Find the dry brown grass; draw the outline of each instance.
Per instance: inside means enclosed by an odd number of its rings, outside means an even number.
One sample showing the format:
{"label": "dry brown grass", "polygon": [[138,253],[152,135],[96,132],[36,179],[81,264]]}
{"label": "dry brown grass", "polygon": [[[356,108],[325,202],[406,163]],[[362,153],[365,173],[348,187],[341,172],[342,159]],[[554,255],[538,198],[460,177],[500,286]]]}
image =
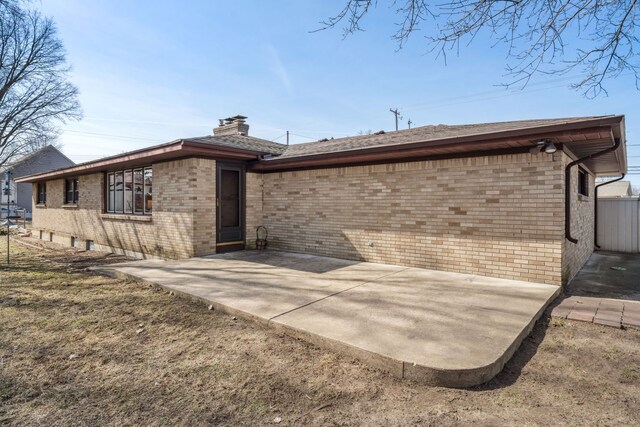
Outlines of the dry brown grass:
{"label": "dry brown grass", "polygon": [[[461,424],[508,425],[640,425],[640,330],[618,330],[586,323],[541,321],[503,372],[487,385],[467,390],[436,388],[399,380],[351,360],[241,320],[237,320],[150,288],[84,272],[87,265],[117,261],[117,257],[59,249],[35,249],[13,244],[14,265],[0,268],[0,425],[273,425],[276,417],[283,419],[279,425],[457,425]],[[0,249],[0,262],[7,254]]]}

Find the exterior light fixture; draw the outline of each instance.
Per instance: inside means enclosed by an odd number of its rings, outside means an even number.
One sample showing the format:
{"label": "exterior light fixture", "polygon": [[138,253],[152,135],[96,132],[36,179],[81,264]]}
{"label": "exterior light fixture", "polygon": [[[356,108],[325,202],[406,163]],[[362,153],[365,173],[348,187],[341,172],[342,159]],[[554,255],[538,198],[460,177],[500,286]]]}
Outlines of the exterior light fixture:
{"label": "exterior light fixture", "polygon": [[552,154],[556,152],[557,150],[556,146],[551,142],[550,141],[545,144],[544,149],[545,153],[550,154]]}
{"label": "exterior light fixture", "polygon": [[536,143],[537,144],[529,149],[530,153],[535,154],[543,152],[543,151],[548,154],[552,154],[556,152],[557,151],[557,147],[551,141],[547,140],[541,140]]}

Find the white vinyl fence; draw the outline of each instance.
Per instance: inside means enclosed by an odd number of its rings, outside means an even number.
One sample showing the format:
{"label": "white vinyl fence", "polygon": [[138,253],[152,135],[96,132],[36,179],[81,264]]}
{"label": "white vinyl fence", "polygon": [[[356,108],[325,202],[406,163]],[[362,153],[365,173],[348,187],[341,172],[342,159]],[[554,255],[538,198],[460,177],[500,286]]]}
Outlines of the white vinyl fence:
{"label": "white vinyl fence", "polygon": [[627,197],[625,198],[599,198],[597,201],[598,205],[597,230],[597,241],[601,250],[636,253],[640,252],[640,218],[639,214],[640,198],[634,197]]}

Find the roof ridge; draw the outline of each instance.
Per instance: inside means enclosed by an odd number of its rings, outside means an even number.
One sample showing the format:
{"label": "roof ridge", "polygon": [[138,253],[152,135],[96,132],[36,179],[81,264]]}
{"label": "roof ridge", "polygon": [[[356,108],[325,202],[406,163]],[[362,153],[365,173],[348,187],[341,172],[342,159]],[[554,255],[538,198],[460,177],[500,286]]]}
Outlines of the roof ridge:
{"label": "roof ridge", "polygon": [[69,161],[75,165],[73,161],[52,144],[47,144],[47,145],[37,150],[33,151],[11,163],[6,165],[6,169],[14,168],[28,161],[38,155],[46,151],[55,150],[58,154],[62,155],[65,159]]}
{"label": "roof ridge", "polygon": [[[417,142],[428,140],[444,139],[459,135],[451,135],[451,133],[466,131],[461,133],[466,137],[489,134],[497,134],[509,131],[515,131],[591,121],[624,116],[611,114],[611,115],[565,117],[561,118],[529,119],[483,123],[473,123],[453,125],[440,124],[436,125],[428,125],[407,129],[362,135],[357,135],[299,143],[288,146],[279,157],[294,157],[339,151],[349,151],[374,147],[400,144],[400,139],[413,137],[414,141],[403,141],[407,142]],[[342,146],[340,150],[333,149]]]}
{"label": "roof ridge", "polygon": [[409,129],[402,129],[387,131],[385,131],[381,134],[374,133],[362,135],[355,135],[333,138],[326,138],[313,141],[299,143],[291,145],[305,145],[326,142],[333,142],[348,138],[351,139],[364,139],[368,137],[374,137],[382,135],[396,135],[406,133],[411,133],[421,129],[443,127],[449,128],[460,127],[487,126],[511,123],[515,124],[520,123],[549,121],[550,122],[573,121],[579,120],[582,121],[612,117],[616,116],[614,113],[609,115],[591,116],[580,116],[553,118],[524,119],[518,120],[509,120],[489,122],[454,124],[432,124],[416,127]]}

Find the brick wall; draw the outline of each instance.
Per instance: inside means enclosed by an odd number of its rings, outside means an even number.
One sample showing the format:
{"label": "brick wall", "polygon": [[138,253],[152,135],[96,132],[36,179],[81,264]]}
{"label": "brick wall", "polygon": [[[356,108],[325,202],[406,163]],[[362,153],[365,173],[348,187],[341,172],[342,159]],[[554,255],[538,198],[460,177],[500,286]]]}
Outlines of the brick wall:
{"label": "brick wall", "polygon": [[64,180],[47,181],[47,206],[34,208],[32,225],[37,237],[42,229],[44,239],[49,239],[50,233],[54,235],[53,241],[69,245],[71,235],[76,237],[82,242],[92,239],[97,249],[110,249],[136,256],[150,256],[172,258],[180,258],[215,253],[215,161],[204,159],[188,159],[161,163],[153,165],[153,216],[104,214],[104,175],[100,173],[79,176],[79,201],[77,207],[67,207],[63,206]]}
{"label": "brick wall", "polygon": [[[590,198],[577,197],[577,167],[572,178],[572,229],[579,242],[576,246],[564,239],[564,166],[571,160],[563,152],[552,154],[522,154],[259,174],[246,174],[246,247],[255,248],[255,228],[262,224],[268,228],[270,248],[359,260],[404,265],[556,284],[567,283],[585,262],[593,250],[593,177],[590,177]],[[73,208],[62,207],[64,180],[48,181],[47,208],[34,208],[33,225],[36,237],[41,229],[46,240],[53,231],[55,240],[68,245],[73,235],[81,241],[92,239],[98,248],[119,248],[129,253],[170,258],[180,258],[215,253],[215,160],[188,159],[154,164],[154,214],[150,217],[103,214],[103,173],[79,176],[79,205]]]}
{"label": "brick wall", "polygon": [[246,173],[246,219],[245,223],[246,249],[255,249],[256,231],[257,226],[263,225],[263,175],[254,173]]}
{"label": "brick wall", "polygon": [[[562,273],[563,283],[568,283],[586,262],[594,250],[594,192],[595,180],[592,175],[588,175],[589,181],[589,187],[588,196],[578,195],[578,166],[573,166],[571,173],[571,233],[573,238],[578,239],[578,243],[575,244],[563,238],[563,248]],[[565,154],[563,160],[564,166],[574,160]]]}
{"label": "brick wall", "polygon": [[263,174],[263,222],[269,230],[270,246],[279,249],[359,260],[405,265],[557,284],[562,282],[561,251],[564,237],[563,196],[563,153],[552,154],[523,154],[286,172]]}

